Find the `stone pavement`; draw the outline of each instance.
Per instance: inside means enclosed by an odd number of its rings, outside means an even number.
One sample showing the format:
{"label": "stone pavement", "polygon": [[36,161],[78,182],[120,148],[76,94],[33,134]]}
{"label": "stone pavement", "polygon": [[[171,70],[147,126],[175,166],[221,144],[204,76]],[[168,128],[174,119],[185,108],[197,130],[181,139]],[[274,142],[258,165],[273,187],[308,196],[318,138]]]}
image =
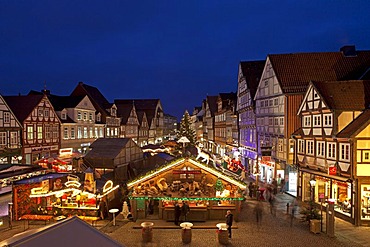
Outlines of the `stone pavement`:
{"label": "stone pavement", "polygon": [[[271,215],[269,209],[269,204],[263,201],[264,211],[263,220],[260,226],[257,225],[253,209],[257,201],[252,199],[247,199],[242,207],[240,217],[235,221],[233,232],[233,236],[228,246],[316,246],[370,246],[370,238],[364,235],[368,235],[369,229],[362,227],[355,227],[351,224],[338,219],[336,220],[335,237],[333,238],[328,237],[325,233],[317,234],[310,233],[308,224],[299,221],[300,215],[296,215],[291,226],[291,216],[286,214],[286,203],[291,203],[295,198],[285,194],[278,194],[276,201],[277,211],[276,216]],[[174,226],[173,222],[168,222],[161,220],[146,220],[154,223],[153,234],[153,241],[145,244],[142,240],[140,225],[144,220],[139,220],[136,222],[127,222],[113,231],[110,226],[101,230],[117,241],[128,247],[145,246],[149,247],[154,246],[168,247],[173,246],[194,246],[198,247],[221,246],[217,241],[216,224],[221,221],[194,222],[194,226],[198,229],[192,229],[192,242],[189,244],[183,244],[181,240],[181,228]]]}
{"label": "stone pavement", "polygon": [[[286,194],[278,194],[276,198],[276,206],[277,210],[276,217],[270,214],[268,202],[263,202],[264,210],[263,219],[260,226],[257,225],[253,211],[254,206],[258,202],[254,199],[248,199],[243,203],[240,215],[234,224],[233,232],[233,236],[228,246],[310,246],[349,246],[353,247],[370,246],[370,228],[362,227],[356,227],[340,219],[336,218],[335,223],[335,238],[330,238],[324,233],[316,234],[310,233],[308,224],[299,221],[300,215],[296,215],[291,226],[291,216],[286,214],[286,203],[291,203],[295,199],[291,196]],[[223,246],[218,243],[216,229],[215,225],[221,221],[194,222],[194,226],[199,229],[192,229],[192,242],[189,244],[183,244],[181,240],[181,228],[174,226],[173,222],[168,222],[161,220],[146,220],[154,223],[153,236],[152,242],[145,244],[142,240],[140,225],[144,220],[140,220],[133,222],[124,220],[120,214],[116,219],[116,226],[113,226],[111,221],[105,220],[98,221],[96,227],[123,245],[129,247],[147,247],[158,246],[162,247],[181,246],[207,247],[212,246]],[[13,228],[0,229],[0,240],[6,239],[16,234],[24,232],[23,226],[23,222],[17,221],[13,223]],[[39,225],[30,225],[30,229],[45,227],[40,223]]]}

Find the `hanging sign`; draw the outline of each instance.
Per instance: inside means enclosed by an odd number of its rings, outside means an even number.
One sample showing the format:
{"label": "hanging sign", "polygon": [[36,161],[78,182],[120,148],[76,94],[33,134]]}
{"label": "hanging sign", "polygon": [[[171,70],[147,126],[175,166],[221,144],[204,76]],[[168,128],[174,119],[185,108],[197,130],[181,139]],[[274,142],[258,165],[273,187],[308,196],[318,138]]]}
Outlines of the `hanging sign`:
{"label": "hanging sign", "polygon": [[330,166],[329,169],[329,175],[336,175],[337,174],[337,170],[336,166]]}

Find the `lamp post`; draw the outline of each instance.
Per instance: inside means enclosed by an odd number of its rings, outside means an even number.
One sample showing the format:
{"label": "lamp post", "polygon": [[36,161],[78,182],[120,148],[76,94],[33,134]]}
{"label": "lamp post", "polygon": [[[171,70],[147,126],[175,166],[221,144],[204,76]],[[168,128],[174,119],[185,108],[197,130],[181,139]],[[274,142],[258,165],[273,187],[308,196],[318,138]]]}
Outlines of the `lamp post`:
{"label": "lamp post", "polygon": [[315,200],[315,192],[314,194],[315,190],[316,181],[315,179],[311,179],[310,181],[311,189],[311,201],[314,202]]}

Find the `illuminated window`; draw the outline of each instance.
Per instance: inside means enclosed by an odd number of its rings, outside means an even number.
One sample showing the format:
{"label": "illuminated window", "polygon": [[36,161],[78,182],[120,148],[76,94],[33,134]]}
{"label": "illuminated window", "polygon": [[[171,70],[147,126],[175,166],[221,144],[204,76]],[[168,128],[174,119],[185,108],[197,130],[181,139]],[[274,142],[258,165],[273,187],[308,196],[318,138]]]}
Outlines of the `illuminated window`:
{"label": "illuminated window", "polygon": [[16,132],[10,132],[10,143],[11,147],[17,147],[18,145],[18,133]]}
{"label": "illuminated window", "polygon": [[66,127],[64,127],[64,139],[68,139],[68,128]]}
{"label": "illuminated window", "polygon": [[42,126],[37,126],[37,139],[41,140],[43,137],[43,130]]}
{"label": "illuminated window", "polygon": [[7,144],[6,140],[7,138],[6,132],[0,132],[0,146],[6,146]]}
{"label": "illuminated window", "polygon": [[33,134],[33,126],[27,126],[27,139],[29,140],[33,140],[34,137],[33,136],[34,132]]}

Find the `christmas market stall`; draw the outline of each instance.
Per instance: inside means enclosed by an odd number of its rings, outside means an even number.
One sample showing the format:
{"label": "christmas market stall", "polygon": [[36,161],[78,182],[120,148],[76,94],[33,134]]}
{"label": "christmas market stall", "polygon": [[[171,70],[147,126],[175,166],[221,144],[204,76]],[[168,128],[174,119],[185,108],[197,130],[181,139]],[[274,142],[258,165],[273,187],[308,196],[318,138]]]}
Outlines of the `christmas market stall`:
{"label": "christmas market stall", "polygon": [[127,185],[131,207],[131,212],[135,218],[145,218],[151,214],[158,214],[158,218],[170,221],[174,221],[174,211],[176,203],[181,207],[183,203],[187,203],[190,208],[186,221],[224,220],[227,210],[231,210],[236,218],[239,214],[241,202],[244,200],[243,193],[246,187],[244,183],[224,174],[213,167],[207,165],[199,162],[191,158],[180,158],[149,172],[145,175],[130,182]]}
{"label": "christmas market stall", "polygon": [[108,211],[108,205],[111,193],[118,189],[119,186],[113,186],[113,181],[107,181],[99,191],[95,187],[95,183],[92,173],[84,173],[79,176],[75,174],[59,173],[48,174],[18,181],[13,184],[13,209],[14,219],[19,220],[25,219],[29,220],[46,219],[53,219],[58,220],[75,215],[85,219],[90,217],[91,220],[97,220],[101,211]]}

